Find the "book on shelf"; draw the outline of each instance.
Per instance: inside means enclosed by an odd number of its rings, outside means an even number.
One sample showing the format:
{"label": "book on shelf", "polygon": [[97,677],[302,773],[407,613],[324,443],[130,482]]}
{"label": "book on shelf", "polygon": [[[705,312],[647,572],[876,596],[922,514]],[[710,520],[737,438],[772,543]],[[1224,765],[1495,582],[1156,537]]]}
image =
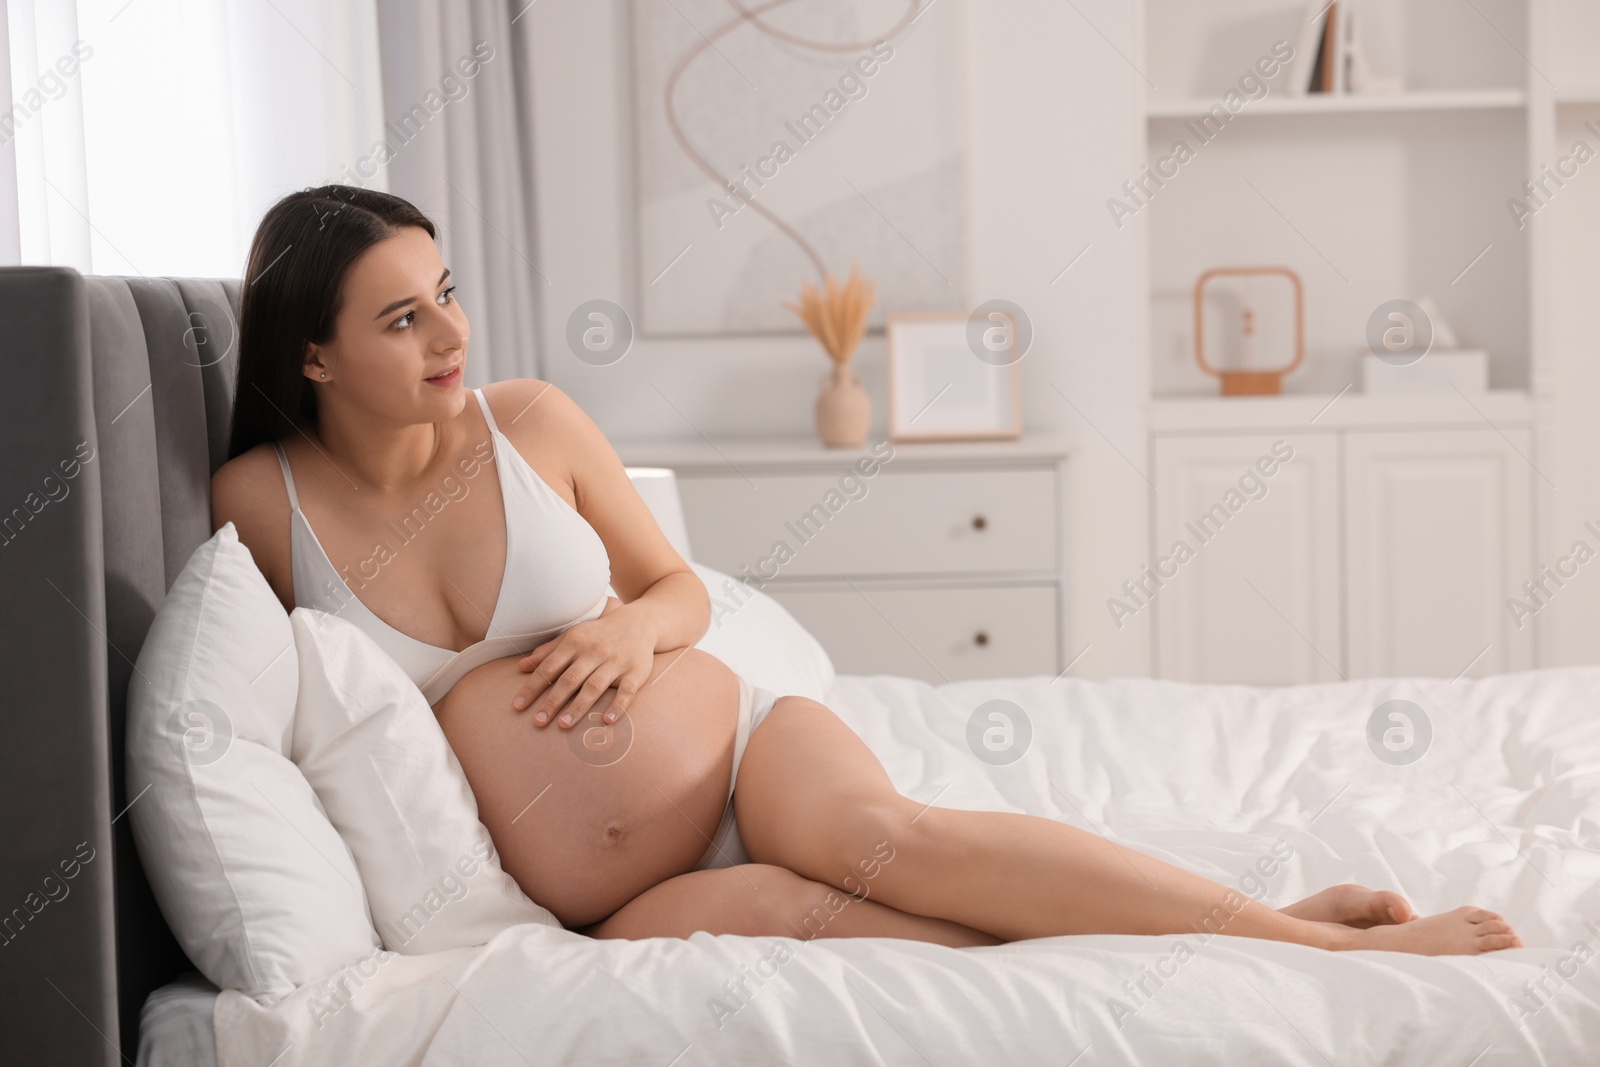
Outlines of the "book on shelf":
{"label": "book on shelf", "polygon": [[1356,20],[1354,4],[1345,0],[1336,0],[1334,6],[1337,17],[1328,32],[1334,36],[1333,88],[1331,92],[1342,93],[1350,91],[1350,71]]}
{"label": "book on shelf", "polygon": [[1321,3],[1312,2],[1309,6],[1301,23],[1300,34],[1295,46],[1295,57],[1289,72],[1289,81],[1286,88],[1289,95],[1298,96],[1311,92],[1321,67],[1320,50],[1324,12]]}
{"label": "book on shelf", "polygon": [[1292,95],[1338,93],[1347,92],[1349,84],[1350,27],[1353,21],[1348,6],[1340,0],[1315,0],[1308,6],[1295,56],[1308,58],[1308,62],[1294,71],[1290,91]]}

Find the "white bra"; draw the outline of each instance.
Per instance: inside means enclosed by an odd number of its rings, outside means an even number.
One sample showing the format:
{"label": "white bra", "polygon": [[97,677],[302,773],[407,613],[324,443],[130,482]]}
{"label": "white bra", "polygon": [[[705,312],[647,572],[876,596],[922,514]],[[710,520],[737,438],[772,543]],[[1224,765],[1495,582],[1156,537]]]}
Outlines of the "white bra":
{"label": "white bra", "polygon": [[503,500],[506,525],[506,558],[500,591],[483,640],[458,651],[427,644],[395,629],[366,607],[337,571],[300,508],[287,456],[278,441],[273,442],[283,472],[291,508],[291,558],[295,604],[334,613],[364,629],[408,674],[432,706],[470,670],[493,659],[526,652],[577,623],[600,616],[611,593],[609,558],[603,543],[588,521],[538,475],[497,427],[482,391],[473,390],[492,435],[495,468]]}

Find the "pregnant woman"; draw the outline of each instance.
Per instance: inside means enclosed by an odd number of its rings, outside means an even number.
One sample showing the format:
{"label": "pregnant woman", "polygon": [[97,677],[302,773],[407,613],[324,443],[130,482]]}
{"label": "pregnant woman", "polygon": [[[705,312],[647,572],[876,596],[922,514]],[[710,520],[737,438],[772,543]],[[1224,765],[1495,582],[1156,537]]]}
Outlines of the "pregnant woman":
{"label": "pregnant woman", "polygon": [[428,219],[404,199],[337,184],[290,194],[268,211],[253,241],[243,292],[230,459],[213,477],[213,527],[231,521],[282,602],[336,612],[367,631],[420,686],[460,760],[506,871],[565,924],[598,937],[687,936],[693,932],[819,936],[889,936],[967,946],[1058,934],[1218,932],[1337,949],[1385,949],[1433,954],[1486,952],[1522,944],[1500,915],[1472,906],[1418,919],[1398,894],[1340,885],[1278,911],[1211,881],[1046,817],[934,808],[898,794],[873,753],[822,703],[757,688],[694,645],[710,624],[707,590],[662,534],[603,434],[569,397],[545,382],[514,379],[469,392],[462,385],[470,329]]}

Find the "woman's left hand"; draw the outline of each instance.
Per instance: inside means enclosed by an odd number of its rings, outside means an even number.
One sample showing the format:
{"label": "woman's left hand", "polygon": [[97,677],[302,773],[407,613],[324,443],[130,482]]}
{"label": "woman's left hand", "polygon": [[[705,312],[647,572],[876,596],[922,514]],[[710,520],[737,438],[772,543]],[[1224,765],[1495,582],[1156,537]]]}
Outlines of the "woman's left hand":
{"label": "woman's left hand", "polygon": [[555,638],[536,647],[518,661],[520,669],[534,673],[513,698],[513,707],[531,709],[536,725],[545,726],[560,710],[559,724],[564,730],[577,723],[608,688],[615,684],[618,691],[603,719],[611,724],[626,712],[639,688],[648,680],[654,663],[655,635],[639,625],[635,615],[613,596],[599,617],[572,625]]}

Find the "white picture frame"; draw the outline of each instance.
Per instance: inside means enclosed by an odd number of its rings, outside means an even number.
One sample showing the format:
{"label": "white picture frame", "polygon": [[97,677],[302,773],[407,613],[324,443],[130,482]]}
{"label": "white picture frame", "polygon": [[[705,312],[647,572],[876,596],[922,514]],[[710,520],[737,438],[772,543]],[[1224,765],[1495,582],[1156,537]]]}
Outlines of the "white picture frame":
{"label": "white picture frame", "polygon": [[890,439],[896,441],[930,441],[1018,439],[1021,435],[1021,389],[1019,361],[1002,364],[981,360],[971,347],[967,311],[896,313],[886,317]]}

